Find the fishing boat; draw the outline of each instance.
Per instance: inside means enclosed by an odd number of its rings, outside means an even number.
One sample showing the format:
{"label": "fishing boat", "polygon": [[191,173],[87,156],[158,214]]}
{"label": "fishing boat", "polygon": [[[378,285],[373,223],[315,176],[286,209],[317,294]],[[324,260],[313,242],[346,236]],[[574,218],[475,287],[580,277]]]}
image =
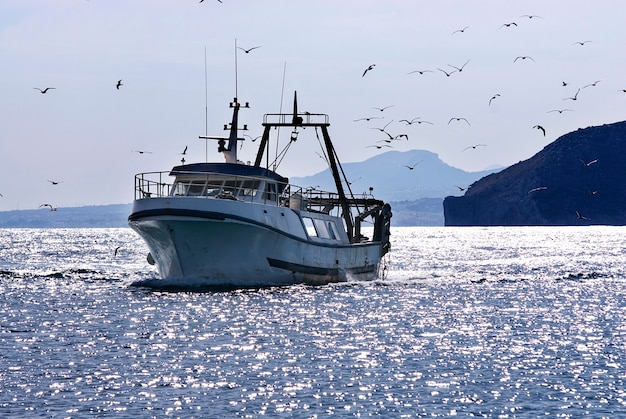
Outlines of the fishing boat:
{"label": "fishing boat", "polygon": [[[240,142],[246,139],[239,136],[238,115],[241,108],[247,108],[235,98],[230,104],[233,113],[228,136],[199,136],[204,139],[217,141],[218,152],[224,155],[225,162],[205,162],[177,165],[169,171],[140,173],[135,176],[134,187],[135,197],[128,223],[143,238],[149,250],[148,261],[156,265],[162,284],[169,287],[228,287],[243,288],[307,284],[316,285],[355,280],[372,280],[381,275],[384,268],[380,262],[390,249],[390,225],[392,214],[390,205],[373,197],[370,193],[354,196],[346,179],[329,134],[329,118],[327,114],[297,113],[297,97],[294,92],[294,111],[289,114],[265,114],[262,121],[263,131],[254,163],[243,163],[236,157]],[[293,128],[291,141],[299,129],[310,128],[322,134],[324,155],[332,175],[336,190],[331,192],[290,184],[288,178],[279,175],[269,161],[269,144],[272,128]]]}

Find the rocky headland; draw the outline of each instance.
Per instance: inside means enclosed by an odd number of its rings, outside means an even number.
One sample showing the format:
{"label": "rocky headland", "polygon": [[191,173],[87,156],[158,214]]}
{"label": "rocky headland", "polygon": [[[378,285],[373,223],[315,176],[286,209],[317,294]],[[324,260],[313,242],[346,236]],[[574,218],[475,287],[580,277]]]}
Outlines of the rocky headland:
{"label": "rocky headland", "polygon": [[446,226],[545,226],[588,225],[626,225],[626,121],[580,129],[562,136],[529,159],[513,165],[499,172],[484,177],[472,184],[462,196],[449,196],[444,199],[444,217]]}

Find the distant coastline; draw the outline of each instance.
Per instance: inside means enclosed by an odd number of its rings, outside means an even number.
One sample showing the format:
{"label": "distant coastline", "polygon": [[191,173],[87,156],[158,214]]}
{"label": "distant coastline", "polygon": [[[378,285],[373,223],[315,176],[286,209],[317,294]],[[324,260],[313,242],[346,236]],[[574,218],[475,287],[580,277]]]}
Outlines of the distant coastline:
{"label": "distant coastline", "polygon": [[0,228],[113,228],[128,227],[127,218],[130,213],[132,204],[115,204],[95,206],[69,207],[61,207],[54,211],[47,208],[24,210],[18,210],[4,211],[0,212]]}

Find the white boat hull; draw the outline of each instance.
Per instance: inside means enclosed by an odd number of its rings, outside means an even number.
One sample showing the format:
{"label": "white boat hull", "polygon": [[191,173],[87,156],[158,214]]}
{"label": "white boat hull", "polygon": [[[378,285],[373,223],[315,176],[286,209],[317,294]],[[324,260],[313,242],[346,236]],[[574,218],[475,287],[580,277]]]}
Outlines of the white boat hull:
{"label": "white boat hull", "polygon": [[[371,280],[377,277],[382,245],[378,242],[354,244],[344,243],[322,243],[309,240],[303,227],[297,211],[279,207],[227,201],[199,199],[154,199],[136,201],[129,222],[130,226],[144,239],[157,266],[165,287],[256,287],[301,284],[323,284],[353,280]],[[206,208],[210,203],[211,211]]]}

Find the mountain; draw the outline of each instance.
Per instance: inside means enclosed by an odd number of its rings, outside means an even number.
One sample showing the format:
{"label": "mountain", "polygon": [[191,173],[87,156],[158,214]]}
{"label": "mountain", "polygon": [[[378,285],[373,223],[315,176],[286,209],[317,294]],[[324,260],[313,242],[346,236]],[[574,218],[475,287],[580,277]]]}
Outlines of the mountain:
{"label": "mountain", "polygon": [[[452,167],[440,160],[437,154],[423,150],[413,150],[405,152],[389,151],[375,156],[362,162],[352,163],[341,163],[347,178],[351,183],[352,192],[356,195],[368,192],[371,186],[376,198],[388,201],[397,201],[416,200],[422,198],[442,198],[452,194],[459,193],[459,187],[465,188],[477,180],[500,169],[475,172],[466,172],[460,169]],[[304,187],[316,187],[323,190],[334,190],[334,183],[330,170],[327,169],[319,173],[306,177],[290,177],[290,183]],[[415,166],[412,170],[405,166]]]}
{"label": "mountain", "polygon": [[471,185],[463,197],[445,197],[444,204],[445,226],[468,226],[587,225],[591,224],[608,225],[626,225],[626,125],[626,121],[581,129],[562,136],[529,159],[518,163],[506,169],[483,178]]}

